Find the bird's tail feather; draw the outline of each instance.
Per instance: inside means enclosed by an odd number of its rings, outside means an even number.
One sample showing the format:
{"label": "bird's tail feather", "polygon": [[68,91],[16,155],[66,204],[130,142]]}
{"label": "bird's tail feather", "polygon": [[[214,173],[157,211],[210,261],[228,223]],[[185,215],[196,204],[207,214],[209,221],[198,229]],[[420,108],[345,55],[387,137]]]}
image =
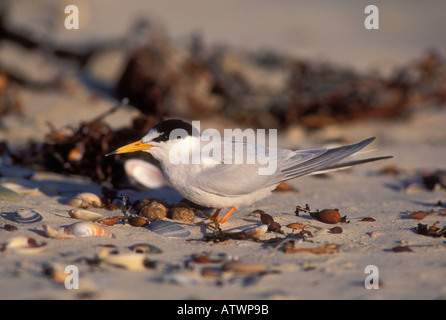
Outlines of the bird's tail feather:
{"label": "bird's tail feather", "polygon": [[322,174],[330,172],[342,170],[350,168],[353,166],[366,163],[371,162],[388,159],[393,158],[393,156],[384,156],[380,157],[376,157],[357,160],[354,160],[336,164],[325,168],[324,169],[312,172],[307,175],[315,175]]}

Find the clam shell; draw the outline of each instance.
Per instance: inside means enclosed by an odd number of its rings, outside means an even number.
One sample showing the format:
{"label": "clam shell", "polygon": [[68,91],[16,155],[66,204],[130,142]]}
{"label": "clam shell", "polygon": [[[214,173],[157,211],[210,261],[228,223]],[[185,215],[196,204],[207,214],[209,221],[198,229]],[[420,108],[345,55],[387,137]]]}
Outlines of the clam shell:
{"label": "clam shell", "polygon": [[19,208],[14,212],[13,217],[15,221],[22,224],[29,223],[33,223],[41,221],[43,219],[41,215],[39,213],[32,209],[26,208]]}
{"label": "clam shell", "polygon": [[148,228],[152,231],[163,236],[173,238],[184,238],[189,236],[190,232],[181,226],[179,224],[163,220],[157,220],[150,223]]}
{"label": "clam shell", "polygon": [[243,233],[249,236],[256,238],[258,238],[264,234],[265,234],[268,229],[268,226],[264,224],[249,224],[251,225],[247,225],[238,227],[224,231],[226,233]]}
{"label": "clam shell", "polygon": [[48,243],[43,243],[39,245],[35,239],[29,237],[23,236],[20,236],[9,239],[5,246],[6,249],[12,250],[16,252],[27,254],[36,254],[41,252],[46,248],[47,244]]}
{"label": "clam shell", "polygon": [[268,270],[266,265],[260,263],[256,263],[237,261],[232,261],[225,263],[222,267],[223,271],[230,272],[242,274],[255,274],[264,273]]}
{"label": "clam shell", "polygon": [[70,216],[76,219],[82,220],[93,221],[97,220],[102,218],[102,215],[98,213],[82,209],[73,209],[68,212]]}
{"label": "clam shell", "polygon": [[128,159],[124,164],[124,168],[127,174],[131,179],[148,188],[158,188],[163,187],[168,185],[163,173],[159,168],[149,162],[138,159]]}
{"label": "clam shell", "polygon": [[77,195],[73,198],[68,201],[67,204],[74,207],[78,208],[82,208],[85,209],[91,207],[101,207],[102,205],[102,200],[95,194],[87,192],[83,193],[81,193]]}

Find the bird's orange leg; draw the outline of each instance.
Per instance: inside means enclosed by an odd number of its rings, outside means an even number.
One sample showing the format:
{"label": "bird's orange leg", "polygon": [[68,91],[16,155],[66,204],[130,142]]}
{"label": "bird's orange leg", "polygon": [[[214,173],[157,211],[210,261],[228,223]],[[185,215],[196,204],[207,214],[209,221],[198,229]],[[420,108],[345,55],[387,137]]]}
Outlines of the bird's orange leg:
{"label": "bird's orange leg", "polygon": [[234,213],[237,208],[233,206],[224,217],[219,220],[219,223],[223,223],[226,222],[229,217]]}

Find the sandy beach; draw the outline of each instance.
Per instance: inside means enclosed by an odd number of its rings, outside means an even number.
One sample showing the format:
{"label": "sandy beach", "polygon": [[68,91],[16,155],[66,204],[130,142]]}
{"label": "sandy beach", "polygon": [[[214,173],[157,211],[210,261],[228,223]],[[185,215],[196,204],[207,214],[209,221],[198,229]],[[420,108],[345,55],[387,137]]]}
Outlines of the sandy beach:
{"label": "sandy beach", "polygon": [[[288,182],[291,190],[274,192],[270,197],[238,210],[221,228],[223,232],[238,227],[262,223],[255,210],[262,210],[280,224],[282,232],[266,232],[257,238],[216,241],[214,224],[196,211],[193,223],[165,218],[190,233],[180,238],[167,237],[152,231],[149,226],[137,227],[120,222],[105,228],[115,236],[79,237],[60,239],[48,236],[43,225],[59,228],[79,222],[67,213],[74,208],[67,202],[81,193],[91,192],[103,198],[103,187],[113,188],[109,181],[100,184],[89,176],[59,173],[37,166],[19,167],[5,149],[1,149],[1,185],[16,191],[16,195],[0,199],[0,299],[173,299],[226,300],[231,299],[274,300],[337,299],[343,300],[424,299],[446,299],[445,237],[441,230],[446,224],[445,162],[446,156],[446,110],[443,103],[427,101],[423,99],[402,117],[371,118],[329,123],[314,130],[296,122],[279,129],[278,146],[290,148],[324,147],[356,142],[371,137],[377,138],[367,149],[373,157],[390,155],[395,158],[320,176],[306,176]],[[46,141],[52,127],[63,132],[68,125],[74,128],[103,114],[119,103],[118,98],[103,94],[118,82],[130,50],[106,50],[107,55],[95,55],[81,71],[69,63],[62,63],[32,55],[33,50],[20,49],[8,38],[0,47],[0,63],[2,73],[17,72],[26,83],[2,76],[20,106],[20,111],[1,115],[0,141],[6,142],[11,152],[17,154],[33,140],[39,145]],[[407,53],[410,41],[382,57],[364,59],[352,50],[341,60],[323,54],[316,36],[304,32],[307,25],[302,29],[308,40],[300,52],[270,41],[271,48],[318,61],[317,49],[324,60],[366,70],[397,66],[423,54],[430,45],[417,43],[418,54],[399,59],[401,50]],[[109,27],[111,16],[118,14],[119,4],[108,11],[97,9],[106,5],[100,1],[93,3],[75,2],[88,13],[91,33],[74,35],[55,27],[52,41],[62,48],[67,44],[80,48],[83,39],[106,39],[106,44],[123,35]],[[227,41],[229,36],[215,26],[206,34],[206,23],[219,8],[209,9],[203,3],[203,12],[210,10],[207,19],[201,18],[205,42],[225,42],[236,49],[245,36],[262,47],[275,34],[252,35],[261,23],[260,17],[272,4],[266,1],[234,42]],[[134,184],[117,191],[134,202],[148,198],[162,199],[171,205],[181,202],[182,196],[168,186],[151,189]],[[186,34],[179,31],[182,25],[192,32],[200,27],[180,18],[156,0],[149,15],[167,23],[166,32],[173,38]],[[188,120],[202,120],[202,128],[234,128],[247,125],[238,123],[233,111],[199,119],[189,110],[177,109]],[[104,121],[113,131],[128,126],[142,113],[130,104],[105,117]],[[295,214],[297,205],[304,208],[307,204],[312,211],[337,208],[346,221],[332,225],[319,221],[305,211]],[[40,214],[43,219],[30,223],[19,223],[14,215],[20,208],[29,208]],[[386,33],[386,4],[379,2],[382,7],[382,30],[375,48],[388,46],[391,32]],[[35,239],[37,248],[26,250],[8,245],[11,239],[25,237]],[[101,214],[103,218],[122,216],[118,200],[115,208],[91,207],[85,209]],[[74,266],[79,273],[77,289],[67,288],[65,266]],[[379,272],[377,289],[366,289],[367,266],[374,266]],[[15,18],[8,26],[21,25],[20,15],[29,16],[31,10],[16,4],[9,16]],[[123,10],[121,23],[130,25],[140,2]],[[126,254],[137,262],[126,266],[118,266],[107,259]],[[156,247],[160,252],[133,253],[132,248],[138,244]],[[438,235],[420,233],[420,224],[439,227]],[[282,10],[278,8],[268,13],[287,16],[288,2]],[[413,218],[409,214],[423,210],[427,216],[420,220]],[[230,262],[247,263],[247,270],[239,271]],[[427,175],[439,179],[431,189],[426,183]],[[62,71],[66,76],[53,83],[53,73]],[[216,260],[204,261],[196,257],[204,252]],[[405,17],[416,14],[408,10],[400,15],[403,26]],[[27,57],[29,66],[16,61],[17,57]],[[363,32],[352,36],[347,47],[351,46]],[[350,15],[352,10],[343,5],[338,10]],[[302,224],[305,229],[292,229],[289,224]],[[286,243],[294,246],[295,252],[286,252]],[[105,90],[97,90],[98,79],[103,82]],[[247,10],[246,4],[241,4],[240,15]],[[341,36],[333,30],[333,42]],[[341,227],[342,233],[333,232],[333,227]],[[309,5],[309,15],[317,10]],[[284,17],[285,32],[290,27]],[[61,13],[56,22],[66,17]],[[432,35],[432,47],[437,39]],[[364,46],[371,50],[373,43]],[[389,30],[398,30],[394,24]],[[335,250],[326,250],[335,244]]]}

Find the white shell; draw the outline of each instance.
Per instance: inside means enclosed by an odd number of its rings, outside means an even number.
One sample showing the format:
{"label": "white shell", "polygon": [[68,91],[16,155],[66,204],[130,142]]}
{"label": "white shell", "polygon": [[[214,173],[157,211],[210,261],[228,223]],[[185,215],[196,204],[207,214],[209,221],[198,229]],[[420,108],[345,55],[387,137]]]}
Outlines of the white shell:
{"label": "white shell", "polygon": [[5,246],[6,249],[12,250],[16,252],[27,254],[36,254],[41,252],[46,248],[47,244],[45,243],[40,244],[40,245],[32,238],[24,236],[20,236],[9,239]]}
{"label": "white shell", "polygon": [[102,202],[100,198],[95,194],[87,192],[83,193],[80,193],[70,200],[69,200],[67,204],[74,207],[81,208],[96,207],[100,207],[102,206]]}
{"label": "white shell", "polygon": [[13,217],[15,221],[22,224],[27,223],[33,223],[38,222],[42,220],[42,216],[39,213],[32,209],[26,208],[19,208],[14,212]]}
{"label": "white shell", "polygon": [[150,223],[148,228],[152,231],[163,236],[173,238],[181,238],[188,237],[191,233],[186,229],[179,225],[179,224],[164,220],[155,220]]}
{"label": "white shell", "polygon": [[168,185],[163,173],[159,168],[149,162],[138,159],[128,159],[124,164],[124,168],[129,178],[148,188],[158,188],[163,187]]}
{"label": "white shell", "polygon": [[76,219],[90,221],[94,221],[102,218],[102,215],[98,213],[82,209],[73,209],[68,212],[70,216]]}
{"label": "white shell", "polygon": [[252,225],[247,225],[238,227],[224,231],[224,232],[229,233],[237,233],[241,232],[244,233],[249,236],[253,237],[258,238],[264,234],[265,234],[268,229],[268,226],[264,224],[250,224]]}

